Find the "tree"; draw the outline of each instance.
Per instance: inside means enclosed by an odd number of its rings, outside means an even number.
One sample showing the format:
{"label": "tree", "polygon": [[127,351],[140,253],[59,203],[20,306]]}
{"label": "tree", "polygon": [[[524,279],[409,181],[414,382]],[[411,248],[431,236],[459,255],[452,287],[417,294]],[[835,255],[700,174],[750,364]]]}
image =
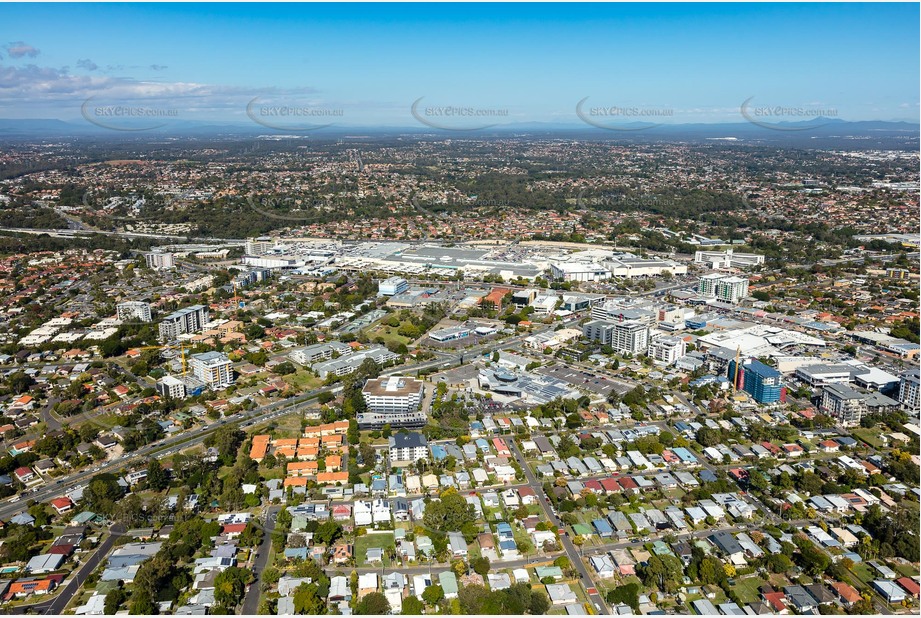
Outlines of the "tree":
{"label": "tree", "polygon": [[682,564],[678,558],[669,555],[661,556],[653,555],[641,569],[641,578],[644,584],[648,586],[657,586],[660,590],[665,591],[675,588],[677,584],[683,576],[683,568]]}
{"label": "tree", "polygon": [[445,598],[443,589],[439,584],[434,584],[426,587],[422,594],[422,598],[428,605],[433,606],[437,605],[442,600]]}
{"label": "tree", "polygon": [[625,604],[631,607],[635,612],[639,612],[639,594],[640,590],[639,586],[635,581],[631,583],[619,586],[607,593],[607,601],[613,605],[618,604]]}
{"label": "tree", "polygon": [[147,475],[146,480],[148,488],[157,491],[163,491],[168,485],[168,474],[157,459],[151,458],[148,464]]}
{"label": "tree", "polygon": [[295,589],[293,599],[295,614],[316,615],[325,613],[326,607],[325,599],[318,594],[319,590],[319,585],[314,582],[309,583],[302,583]]}
{"label": "tree", "polygon": [[126,592],[120,587],[115,587],[106,594],[104,601],[104,615],[114,615],[118,610],[121,605],[126,599]]}
{"label": "tree", "polygon": [[150,593],[145,589],[136,589],[132,596],[132,600],[129,611],[130,615],[151,615],[157,613],[157,607],[154,603]]}
{"label": "tree", "polygon": [[318,527],[314,535],[314,539],[320,544],[329,545],[341,536],[342,532],[342,525],[335,521],[326,521]]}
{"label": "tree", "polygon": [[239,567],[231,566],[220,573],[215,580],[215,586],[214,593],[216,602],[226,608],[233,609],[239,604],[245,591],[245,585],[250,576],[249,572]]}
{"label": "tree", "polygon": [[361,599],[355,607],[355,613],[358,615],[383,615],[388,614],[390,610],[390,606],[388,601],[384,594],[375,591],[367,594]]}
{"label": "tree", "polygon": [[425,606],[419,599],[414,596],[408,596],[403,600],[402,607],[402,615],[420,615],[424,613]]}

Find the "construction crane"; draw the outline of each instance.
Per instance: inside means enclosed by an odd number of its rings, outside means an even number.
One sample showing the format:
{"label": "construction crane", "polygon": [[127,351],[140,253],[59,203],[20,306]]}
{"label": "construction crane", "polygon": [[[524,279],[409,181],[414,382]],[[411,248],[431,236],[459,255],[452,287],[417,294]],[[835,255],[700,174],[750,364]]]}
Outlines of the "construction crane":
{"label": "construction crane", "polygon": [[[177,343],[180,351],[182,370],[182,374],[183,376],[187,375],[187,368],[185,356],[185,347],[181,341]],[[160,350],[167,349],[175,349],[176,345],[170,344],[171,345],[148,346],[144,346],[137,348],[132,348],[138,350],[143,350],[156,349]]]}
{"label": "construction crane", "polygon": [[732,380],[732,384],[733,392],[737,392],[738,388],[738,378],[740,367],[740,361],[741,351],[740,347],[737,347],[737,351],[735,359],[734,372]]}

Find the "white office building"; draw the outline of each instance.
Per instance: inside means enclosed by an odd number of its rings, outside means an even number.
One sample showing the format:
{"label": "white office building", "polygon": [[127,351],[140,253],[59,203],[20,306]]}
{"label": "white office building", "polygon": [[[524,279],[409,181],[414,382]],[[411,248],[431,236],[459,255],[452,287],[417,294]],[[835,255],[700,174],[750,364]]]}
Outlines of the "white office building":
{"label": "white office building", "polygon": [[121,322],[152,322],[151,304],[140,301],[127,301],[116,304],[117,316]]}
{"label": "white office building", "polygon": [[181,335],[200,332],[209,320],[209,312],[207,307],[203,305],[194,305],[176,311],[164,317],[159,326],[159,333],[161,341],[172,341],[176,339]]}
{"label": "white office building", "polygon": [[220,390],[234,383],[232,363],[225,354],[218,352],[206,352],[199,354],[192,355],[190,364],[193,374],[213,390]]}
{"label": "white office building", "polygon": [[175,267],[174,255],[172,253],[155,251],[149,253],[145,253],[144,256],[148,267],[157,270],[170,269]]}
{"label": "white office building", "polygon": [[357,415],[360,428],[379,428],[388,423],[392,427],[419,427],[424,425],[427,419],[424,411],[419,410],[423,397],[424,390],[422,381],[414,378],[402,376],[392,376],[368,380],[362,390],[367,409],[364,413]]}
{"label": "white office building", "polygon": [[245,242],[245,254],[255,256],[262,255],[270,251],[275,245],[275,243],[273,239],[269,237],[259,237],[257,238],[248,238]]}
{"label": "white office building", "polygon": [[557,280],[580,282],[587,282],[605,280],[611,278],[611,272],[603,266],[595,262],[552,262],[550,263],[552,277]]}
{"label": "white office building", "polygon": [[403,278],[394,276],[379,282],[378,294],[382,296],[393,296],[407,291],[409,287],[407,280]]}
{"label": "white office building", "polygon": [[765,263],[765,256],[757,254],[737,253],[732,249],[728,249],[724,251],[695,251],[694,262],[698,264],[707,264],[710,268],[717,269],[742,268],[757,266]]}

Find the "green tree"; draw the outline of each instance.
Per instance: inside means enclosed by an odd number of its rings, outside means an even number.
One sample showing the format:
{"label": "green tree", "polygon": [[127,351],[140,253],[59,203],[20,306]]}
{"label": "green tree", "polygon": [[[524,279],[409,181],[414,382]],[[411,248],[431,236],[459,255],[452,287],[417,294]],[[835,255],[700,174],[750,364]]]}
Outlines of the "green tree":
{"label": "green tree", "polygon": [[355,613],[358,615],[384,615],[390,613],[390,606],[388,601],[384,594],[375,591],[367,594],[355,605]]}
{"label": "green tree", "polygon": [[434,606],[436,605],[445,598],[443,588],[437,584],[433,584],[426,587],[422,594],[422,599],[430,606]]}
{"label": "green tree", "polygon": [[151,458],[148,464],[146,481],[148,488],[157,491],[165,490],[169,483],[168,474],[157,459]]}

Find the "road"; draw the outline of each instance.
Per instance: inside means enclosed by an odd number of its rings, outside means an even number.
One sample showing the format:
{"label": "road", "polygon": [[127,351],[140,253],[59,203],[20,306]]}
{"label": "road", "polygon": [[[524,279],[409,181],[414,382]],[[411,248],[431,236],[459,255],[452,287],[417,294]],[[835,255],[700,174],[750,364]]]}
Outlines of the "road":
{"label": "road", "polygon": [[272,506],[267,509],[262,541],[256,551],[256,557],[253,562],[252,569],[254,576],[254,580],[247,591],[241,609],[241,615],[257,615],[261,591],[261,575],[265,569],[271,554],[271,536],[275,526],[277,513],[281,510],[282,506]]}
{"label": "road", "polygon": [[9,610],[10,614],[22,614],[31,613],[38,614],[61,615],[67,605],[71,601],[82,584],[107,556],[116,541],[126,530],[124,524],[115,524],[109,528],[109,535],[96,550],[80,567],[72,577],[64,581],[62,588],[59,588],[53,599],[34,604],[20,606]]}
{"label": "road", "polygon": [[[567,535],[563,534],[558,537],[573,566],[579,573],[588,592],[589,599],[601,613],[610,613],[604,600],[594,587],[594,583],[578,552]],[[524,472],[529,484],[535,492],[548,520],[555,525],[558,530],[565,527],[553,511],[540,483],[531,470],[513,438],[509,437],[504,440]]]}
{"label": "road", "polygon": [[182,433],[142,448],[122,458],[57,479],[54,484],[41,486],[34,492],[20,494],[22,503],[6,501],[0,508],[0,519],[4,520],[25,509],[25,501],[30,499],[40,503],[59,496],[97,475],[108,472],[115,473],[134,464],[145,462],[150,456],[164,457],[200,444],[222,426],[231,423],[249,426],[299,410],[302,405],[311,401],[323,392],[337,392],[341,390],[341,386],[318,388],[303,394],[278,401],[212,424],[196,431]]}

